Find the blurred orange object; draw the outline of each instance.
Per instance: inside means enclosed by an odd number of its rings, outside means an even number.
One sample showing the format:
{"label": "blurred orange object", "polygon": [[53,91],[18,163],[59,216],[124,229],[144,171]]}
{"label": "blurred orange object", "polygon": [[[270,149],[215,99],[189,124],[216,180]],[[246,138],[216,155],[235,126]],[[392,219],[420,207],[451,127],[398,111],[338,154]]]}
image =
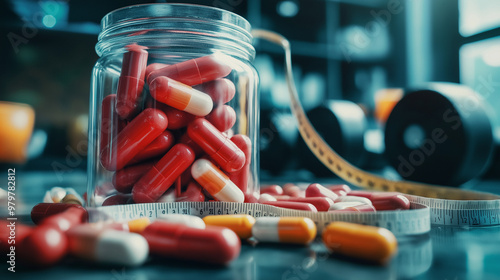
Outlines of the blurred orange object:
{"label": "blurred orange object", "polygon": [[389,116],[391,112],[394,107],[399,101],[403,96],[403,90],[400,88],[389,88],[385,89],[378,90],[375,94],[375,117],[379,122],[384,124]]}
{"label": "blurred orange object", "polygon": [[4,102],[0,102],[0,162],[24,163],[27,158],[27,149],[34,126],[35,114],[34,109],[29,105],[18,103]]}

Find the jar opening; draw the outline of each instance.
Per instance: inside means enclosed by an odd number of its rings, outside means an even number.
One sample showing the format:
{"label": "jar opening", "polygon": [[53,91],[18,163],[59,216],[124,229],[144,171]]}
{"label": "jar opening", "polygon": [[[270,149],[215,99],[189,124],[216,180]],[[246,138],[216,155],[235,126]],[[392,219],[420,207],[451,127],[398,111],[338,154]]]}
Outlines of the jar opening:
{"label": "jar opening", "polygon": [[213,7],[188,4],[172,4],[156,3],[130,6],[124,7],[113,11],[104,16],[101,22],[101,29],[96,46],[96,52],[100,56],[107,52],[122,48],[126,45],[136,43],[152,49],[168,49],[172,51],[186,49],[203,48],[212,50],[217,49],[229,55],[249,60],[253,59],[255,55],[255,50],[252,45],[251,25],[246,19],[229,11]]}

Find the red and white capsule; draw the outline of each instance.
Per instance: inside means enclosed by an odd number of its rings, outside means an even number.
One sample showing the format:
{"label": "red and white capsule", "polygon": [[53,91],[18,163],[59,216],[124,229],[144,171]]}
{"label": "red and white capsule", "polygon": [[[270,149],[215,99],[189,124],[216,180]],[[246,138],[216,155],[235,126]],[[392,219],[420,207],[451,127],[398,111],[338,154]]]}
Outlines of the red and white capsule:
{"label": "red and white capsule", "polygon": [[149,247],[147,242],[144,237],[139,234],[125,231],[109,229],[105,227],[97,228],[89,224],[85,224],[71,229],[67,232],[69,253],[80,258],[101,263],[131,266],[137,266],[143,264],[147,259],[149,252]]}
{"label": "red and white capsule", "polygon": [[212,111],[213,103],[212,99],[206,94],[191,87],[169,78],[161,76],[153,80],[150,84],[150,92],[152,97],[156,100],[179,110],[198,116],[206,116]]}
{"label": "red and white capsule", "polygon": [[410,208],[410,201],[403,194],[396,192],[379,192],[357,191],[352,191],[347,195],[352,196],[365,197],[371,201],[376,210],[380,211],[385,210],[406,210]]}
{"label": "red and white capsule", "polygon": [[233,202],[244,202],[244,193],[230,180],[228,176],[219,169],[211,162],[205,159],[199,159],[194,162],[191,168],[191,173],[193,177],[211,196],[220,201]]}
{"label": "red and white capsule", "polygon": [[338,197],[338,195],[334,193],[334,192],[323,186],[321,184],[313,183],[308,186],[305,192],[305,196],[308,197],[326,197],[332,199],[334,202]]}

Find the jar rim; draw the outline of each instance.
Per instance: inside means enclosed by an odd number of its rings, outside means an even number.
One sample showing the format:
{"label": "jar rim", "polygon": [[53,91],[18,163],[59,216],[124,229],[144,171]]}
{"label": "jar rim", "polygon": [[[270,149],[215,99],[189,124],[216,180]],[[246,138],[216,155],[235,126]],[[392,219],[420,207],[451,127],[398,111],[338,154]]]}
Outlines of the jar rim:
{"label": "jar rim", "polygon": [[[192,4],[168,3],[151,3],[149,4],[141,4],[122,7],[114,10],[106,14],[101,21],[101,32],[114,25],[132,18],[159,17],[173,16],[177,17],[198,19],[219,20],[234,25],[243,29],[250,33],[251,31],[251,24],[243,17],[230,11],[214,7]],[[159,9],[152,9],[154,8],[161,8]]]}
{"label": "jar rim", "polygon": [[154,21],[171,22],[182,21],[205,22],[211,25],[216,25],[223,26],[226,34],[234,34],[229,36],[233,37],[247,48],[252,41],[251,26],[249,22],[243,17],[230,11],[214,7],[192,4],[150,3],[152,4],[143,4],[127,6],[113,10],[105,15],[101,21],[101,31],[99,34],[96,49],[99,55],[102,53],[103,46],[108,46],[104,42],[111,38],[116,38],[123,30],[129,26],[137,26],[144,23]]}

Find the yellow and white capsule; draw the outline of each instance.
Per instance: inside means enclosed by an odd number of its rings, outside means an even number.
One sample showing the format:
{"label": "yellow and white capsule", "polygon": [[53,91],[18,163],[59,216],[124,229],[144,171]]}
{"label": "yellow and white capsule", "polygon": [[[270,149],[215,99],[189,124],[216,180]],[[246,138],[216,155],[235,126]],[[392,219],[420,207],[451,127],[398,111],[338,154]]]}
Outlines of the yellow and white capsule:
{"label": "yellow and white capsule", "polygon": [[102,263],[131,266],[135,266],[143,264],[147,259],[149,252],[149,247],[145,238],[139,234],[125,231],[121,231],[102,227],[99,229],[94,226],[87,226],[90,224],[84,224],[70,228],[66,233],[68,240],[68,252],[77,257],[84,259]]}
{"label": "yellow and white capsule", "polygon": [[232,230],[242,239],[249,239],[252,235],[252,228],[255,223],[255,218],[249,215],[212,215],[202,218],[206,225],[220,226],[226,227]]}
{"label": "yellow and white capsule", "polygon": [[285,243],[302,244],[306,245],[313,241],[316,235],[317,231],[316,225],[314,223],[311,219],[304,217],[258,217],[252,229],[253,236],[260,242],[274,242]]}
{"label": "yellow and white capsule", "polygon": [[397,251],[397,241],[394,235],[388,230],[384,228],[356,224],[344,222],[332,222],[323,230],[322,237],[324,243],[326,247],[335,253],[347,256],[366,260],[382,264],[387,262]]}
{"label": "yellow and white capsule", "polygon": [[231,202],[244,202],[244,193],[230,180],[228,176],[224,173],[211,162],[205,159],[199,159],[193,163],[191,170],[192,176],[205,190],[209,192],[211,196],[220,201]]}
{"label": "yellow and white capsule", "polygon": [[201,229],[205,229],[206,227],[205,222],[199,217],[190,215],[182,214],[166,214],[162,215],[158,215],[157,220],[164,221],[170,223],[180,224],[185,225],[189,227]]}

